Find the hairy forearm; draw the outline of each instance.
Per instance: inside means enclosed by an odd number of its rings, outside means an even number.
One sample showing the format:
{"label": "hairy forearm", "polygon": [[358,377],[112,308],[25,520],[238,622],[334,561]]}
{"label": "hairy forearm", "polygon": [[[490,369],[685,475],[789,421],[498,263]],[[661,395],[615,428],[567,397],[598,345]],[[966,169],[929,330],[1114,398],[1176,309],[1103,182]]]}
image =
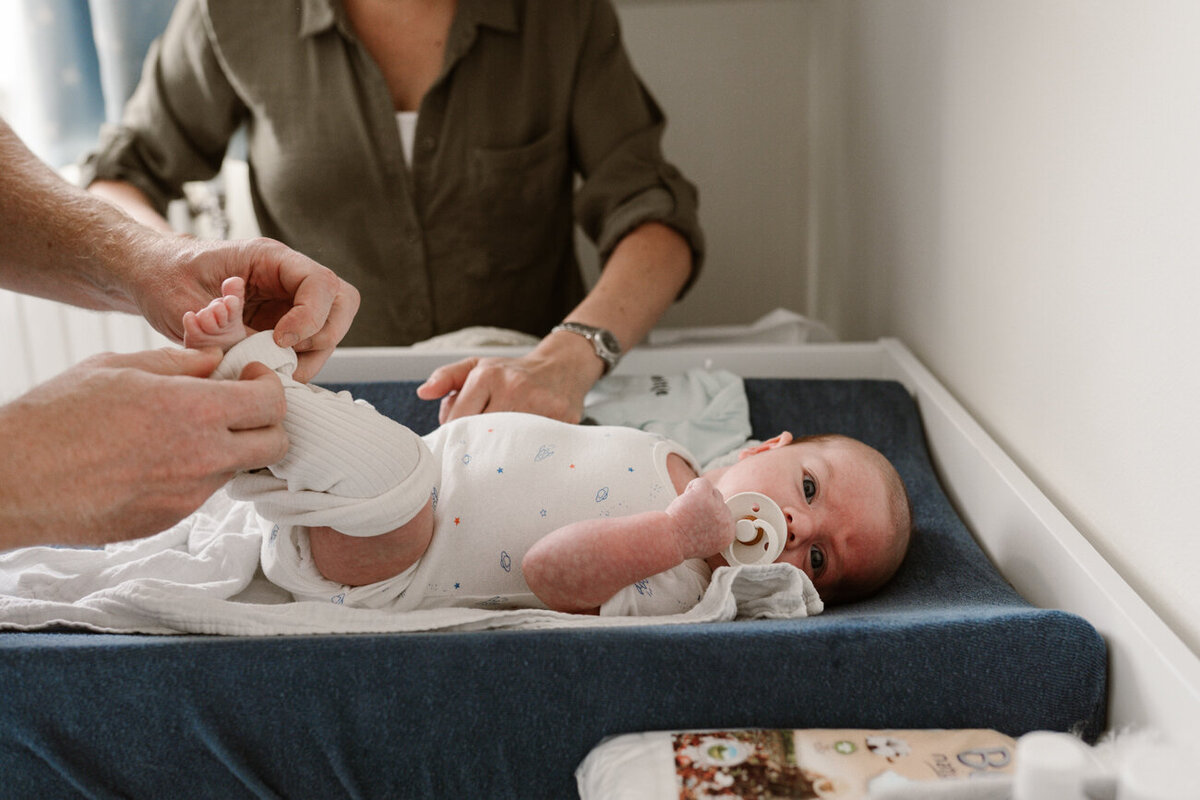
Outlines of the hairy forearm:
{"label": "hairy forearm", "polygon": [[0,218],[4,220],[5,234],[0,240],[0,286],[89,308],[137,312],[125,275],[133,260],[127,257],[145,245],[146,238],[156,236],[110,204],[68,184],[29,151],[7,125],[0,121]]}
{"label": "hairy forearm", "polygon": [[674,532],[674,522],[665,512],[657,511],[627,516],[580,521],[556,530],[540,540],[529,550],[522,562],[523,575],[534,594],[551,609],[572,612],[594,610],[626,586],[679,565],[686,557]]}

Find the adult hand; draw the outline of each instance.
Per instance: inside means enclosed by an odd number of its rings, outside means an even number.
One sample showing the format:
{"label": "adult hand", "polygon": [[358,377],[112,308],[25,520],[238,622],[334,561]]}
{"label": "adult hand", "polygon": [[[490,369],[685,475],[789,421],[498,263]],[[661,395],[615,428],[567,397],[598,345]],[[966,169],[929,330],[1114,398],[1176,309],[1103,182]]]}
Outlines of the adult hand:
{"label": "adult hand", "polygon": [[279,377],[260,364],[249,364],[237,382],[206,379],[222,358],[218,350],[170,349],[122,355],[104,354],[85,361],[0,408],[0,440],[5,442],[6,457],[0,461],[0,548],[41,543],[97,544],[152,534],[167,528],[194,510],[238,470],[258,468],[280,460],[289,448],[282,421],[286,406]]}
{"label": "adult hand", "polygon": [[244,321],[251,331],[274,329],[274,342],[283,347],[294,347],[300,359],[294,378],[305,382],[316,374],[345,335],[359,307],[359,292],[328,269],[274,240],[262,239],[216,242],[159,234],[158,249],[167,251],[158,263],[147,257],[148,268],[135,274],[137,306],[157,330],[177,341],[183,341],[182,316],[185,311],[202,308],[221,293],[221,284],[227,277],[240,276],[247,282]]}
{"label": "adult hand", "polygon": [[584,398],[602,372],[603,364],[585,339],[570,333],[551,334],[528,355],[516,358],[488,358],[472,357],[437,368],[417,390],[418,397],[427,400],[442,398],[439,414],[439,423],[474,414],[502,411],[523,411],[573,423],[582,419]]}
{"label": "adult hand", "polygon": [[201,308],[220,295],[221,284],[227,277],[244,277],[247,289],[245,322],[255,330],[275,329],[275,341],[282,346],[294,346],[301,358],[295,377],[303,381],[314,376],[346,332],[359,306],[358,292],[325,267],[268,238],[228,242],[202,241],[145,226],[111,204],[71,187],[27,149],[0,119],[0,202],[6,233],[0,240],[0,286],[89,308],[142,313],[159,332],[182,343],[182,315]]}
{"label": "adult hand", "polygon": [[[574,333],[562,331],[547,335],[529,355],[519,358],[470,358],[436,369],[416,393],[424,400],[442,398],[439,422],[473,414],[496,411],[526,411],[573,423],[581,420],[585,395],[603,373],[603,363],[588,340]],[[626,349],[639,343],[682,289],[692,272],[692,255],[688,243],[672,229],[659,223],[644,223],[626,236],[615,248],[591,293],[565,318],[610,329]]]}

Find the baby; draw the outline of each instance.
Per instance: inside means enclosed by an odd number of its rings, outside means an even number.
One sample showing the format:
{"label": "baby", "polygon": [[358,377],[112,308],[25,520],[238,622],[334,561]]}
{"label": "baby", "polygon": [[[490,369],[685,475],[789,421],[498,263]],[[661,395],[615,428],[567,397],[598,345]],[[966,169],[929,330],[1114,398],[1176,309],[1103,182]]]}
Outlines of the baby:
{"label": "baby", "polygon": [[285,424],[293,445],[287,456],[269,469],[237,476],[229,487],[233,496],[254,501],[261,515],[275,523],[263,546],[263,570],[269,579],[301,598],[404,610],[452,605],[490,608],[541,607],[570,612],[632,615],[680,613],[696,603],[735,535],[735,521],[724,500],[745,490],[763,493],[780,505],[787,523],[787,542],[780,558],[808,574],[825,603],[846,602],[872,593],[887,581],[902,561],[910,538],[911,512],[903,482],[886,458],[862,442],[838,435],[794,439],[788,432],[741,452],[737,463],[701,474],[693,459],[678,443],[632,428],[570,425],[528,414],[490,414],[455,420],[422,438],[361,402],[290,380],[295,358],[261,333],[248,338],[241,322],[244,285],[233,277],[222,286],[224,296],[183,319],[186,346],[219,346],[228,353],[217,375],[236,375],[248,360],[262,360],[282,375],[289,407]]}

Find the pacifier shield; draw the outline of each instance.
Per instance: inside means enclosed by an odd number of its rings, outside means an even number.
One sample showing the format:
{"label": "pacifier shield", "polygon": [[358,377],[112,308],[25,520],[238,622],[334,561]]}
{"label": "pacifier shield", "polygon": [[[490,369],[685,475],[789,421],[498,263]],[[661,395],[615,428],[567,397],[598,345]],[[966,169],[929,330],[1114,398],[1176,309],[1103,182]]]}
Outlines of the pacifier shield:
{"label": "pacifier shield", "polygon": [[779,506],[767,496],[756,492],[743,492],[729,498],[726,503],[735,520],[737,530],[735,540],[721,553],[730,565],[768,564],[774,562],[784,550],[787,538],[786,518]]}

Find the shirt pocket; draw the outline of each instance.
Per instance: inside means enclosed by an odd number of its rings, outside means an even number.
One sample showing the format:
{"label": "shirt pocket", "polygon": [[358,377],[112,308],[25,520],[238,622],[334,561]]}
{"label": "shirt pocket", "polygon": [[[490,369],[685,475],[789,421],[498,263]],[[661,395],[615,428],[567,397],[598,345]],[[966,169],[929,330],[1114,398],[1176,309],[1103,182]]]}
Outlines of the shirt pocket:
{"label": "shirt pocket", "polygon": [[513,148],[477,148],[473,153],[469,172],[473,198],[474,233],[477,245],[485,252],[485,273],[524,271],[545,268],[556,262],[564,230],[569,237],[572,223],[570,173],[568,167],[566,135],[558,130],[553,130],[532,143]]}

